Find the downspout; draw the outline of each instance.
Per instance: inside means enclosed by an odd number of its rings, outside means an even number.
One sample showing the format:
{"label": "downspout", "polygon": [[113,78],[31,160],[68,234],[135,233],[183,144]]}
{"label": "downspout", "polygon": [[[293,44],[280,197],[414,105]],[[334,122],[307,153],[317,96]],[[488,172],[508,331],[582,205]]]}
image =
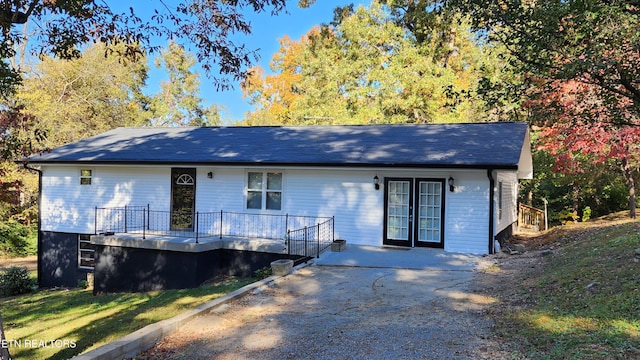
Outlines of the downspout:
{"label": "downspout", "polygon": [[34,168],[29,166],[27,162],[23,162],[23,166],[26,170],[36,172],[38,173],[38,191],[37,206],[38,210],[37,223],[37,273],[38,283],[39,285],[42,278],[43,265],[42,262],[42,242],[41,219],[42,213],[41,209],[42,189],[42,170]]}
{"label": "downspout", "polygon": [[487,169],[487,175],[489,179],[489,224],[488,251],[490,255],[494,253],[494,210],[495,204],[494,206],[495,186],[495,179],[493,178],[492,169]]}

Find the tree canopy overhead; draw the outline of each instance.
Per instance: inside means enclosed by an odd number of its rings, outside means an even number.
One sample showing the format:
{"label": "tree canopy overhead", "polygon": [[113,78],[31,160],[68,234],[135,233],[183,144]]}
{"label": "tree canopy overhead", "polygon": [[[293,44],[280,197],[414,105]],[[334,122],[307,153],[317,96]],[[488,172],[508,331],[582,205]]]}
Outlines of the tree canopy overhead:
{"label": "tree canopy overhead", "polygon": [[[193,52],[208,76],[212,77],[214,84],[219,89],[229,88],[232,82],[242,79],[245,70],[257,57],[255,50],[248,49],[243,45],[235,42],[230,38],[234,34],[248,34],[251,30],[250,24],[243,14],[249,11],[260,12],[271,11],[274,15],[284,10],[286,0],[236,0],[232,1],[202,0],[175,1],[163,0],[152,2],[157,7],[152,10],[140,8],[149,5],[136,2],[121,10],[122,5],[110,1],[80,0],[0,0],[0,25],[2,40],[0,44],[0,95],[10,92],[21,79],[20,69],[13,66],[10,60],[16,53],[16,48],[28,41],[29,47],[37,54],[49,54],[60,58],[69,59],[80,55],[79,46],[95,42],[101,42],[107,45],[124,44],[123,47],[107,47],[120,49],[117,55],[125,59],[135,59],[141,55],[159,50],[161,46],[153,41],[171,39],[175,42],[184,45]],[[19,25],[34,22],[27,32]],[[220,75],[213,75],[218,68]],[[142,14],[150,14],[146,19]]]}
{"label": "tree canopy overhead", "polygon": [[258,66],[241,85],[245,95],[256,108],[247,118],[249,124],[318,124],[429,122],[454,122],[483,120],[487,118],[482,111],[484,104],[471,96],[482,77],[496,74],[495,61],[475,40],[464,17],[458,14],[451,14],[451,21],[435,21],[409,25],[404,21],[406,13],[398,9],[389,8],[381,1],[373,1],[370,6],[348,6],[336,9],[332,24],[314,27],[297,42],[287,37],[281,39],[280,51],[272,57],[271,75]]}
{"label": "tree canopy overhead", "polygon": [[513,63],[520,72],[538,80],[563,81],[574,81],[591,86],[598,98],[597,105],[591,112],[591,120],[598,120],[601,114],[598,109],[607,109],[606,117],[613,125],[640,124],[640,0],[556,0],[534,1],[512,0],[491,1],[485,0],[451,0],[452,5],[461,7],[470,14],[476,27],[485,30],[488,37],[505,45],[514,59]]}
{"label": "tree canopy overhead", "polygon": [[152,113],[148,123],[153,126],[205,126],[218,125],[220,121],[219,106],[214,104],[207,108],[202,105],[203,99],[199,97],[200,89],[200,83],[199,74],[191,69],[196,62],[192,54],[185,51],[183,47],[171,42],[155,61],[156,68],[164,68],[168,75],[168,81],[160,82],[161,92],[151,97],[149,107]]}
{"label": "tree canopy overhead", "polygon": [[[126,66],[114,57],[104,57],[105,45],[97,44],[85,49],[81,58],[69,60],[55,59],[51,57],[42,57],[40,62],[30,70],[13,98],[22,108],[21,112],[33,116],[31,127],[47,132],[47,141],[41,146],[45,148],[59,146],[121,126],[134,126],[143,124],[149,115],[145,114],[146,97],[141,93],[147,77],[148,66],[145,61],[129,62]],[[24,156],[30,155],[28,151],[17,155]]]}

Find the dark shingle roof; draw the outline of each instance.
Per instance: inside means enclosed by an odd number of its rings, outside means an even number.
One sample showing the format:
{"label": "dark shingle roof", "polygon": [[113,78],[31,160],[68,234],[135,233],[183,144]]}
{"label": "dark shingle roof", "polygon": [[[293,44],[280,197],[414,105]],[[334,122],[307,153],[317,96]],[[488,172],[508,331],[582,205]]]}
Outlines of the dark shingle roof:
{"label": "dark shingle roof", "polygon": [[517,168],[527,131],[527,123],[495,122],[488,123],[402,125],[309,126],[305,127],[209,127],[187,128],[121,128],[57,148],[48,153],[32,156],[27,160],[33,164],[70,163],[115,164],[190,164],[227,165],[358,166],[458,167],[482,167]]}

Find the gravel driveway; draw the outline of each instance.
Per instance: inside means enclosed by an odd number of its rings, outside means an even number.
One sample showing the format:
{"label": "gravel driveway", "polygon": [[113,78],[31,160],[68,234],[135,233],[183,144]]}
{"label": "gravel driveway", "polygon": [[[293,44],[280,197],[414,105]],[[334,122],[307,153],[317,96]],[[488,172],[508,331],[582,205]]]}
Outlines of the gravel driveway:
{"label": "gravel driveway", "polygon": [[237,300],[217,308],[205,315],[195,319],[136,358],[142,359],[396,359],[493,359],[501,357],[492,348],[490,337],[491,322],[483,314],[491,299],[470,291],[470,284],[473,278],[473,271],[416,270],[402,269],[311,265],[279,279]]}

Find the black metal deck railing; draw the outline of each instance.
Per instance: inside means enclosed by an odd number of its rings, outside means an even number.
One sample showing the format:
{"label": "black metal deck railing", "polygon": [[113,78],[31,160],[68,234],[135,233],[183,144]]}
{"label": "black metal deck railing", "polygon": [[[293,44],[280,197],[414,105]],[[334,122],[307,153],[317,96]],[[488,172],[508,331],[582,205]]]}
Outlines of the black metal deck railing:
{"label": "black metal deck railing", "polygon": [[317,256],[330,245],[334,238],[334,217],[326,217],[304,216],[285,214],[280,215],[247,213],[226,211],[204,212],[177,212],[153,210],[148,206],[131,206],[107,208],[95,208],[95,234],[140,234],[144,240],[148,235],[156,235],[183,238],[193,238],[196,243],[205,238],[241,237],[279,240],[284,241],[290,255],[311,256]]}
{"label": "black metal deck railing", "polygon": [[296,255],[304,257],[319,257],[322,252],[331,246],[335,236],[334,233],[334,218],[331,217],[322,222],[316,224],[312,226],[306,226],[302,228],[287,231],[287,235],[286,242],[289,255]]}

